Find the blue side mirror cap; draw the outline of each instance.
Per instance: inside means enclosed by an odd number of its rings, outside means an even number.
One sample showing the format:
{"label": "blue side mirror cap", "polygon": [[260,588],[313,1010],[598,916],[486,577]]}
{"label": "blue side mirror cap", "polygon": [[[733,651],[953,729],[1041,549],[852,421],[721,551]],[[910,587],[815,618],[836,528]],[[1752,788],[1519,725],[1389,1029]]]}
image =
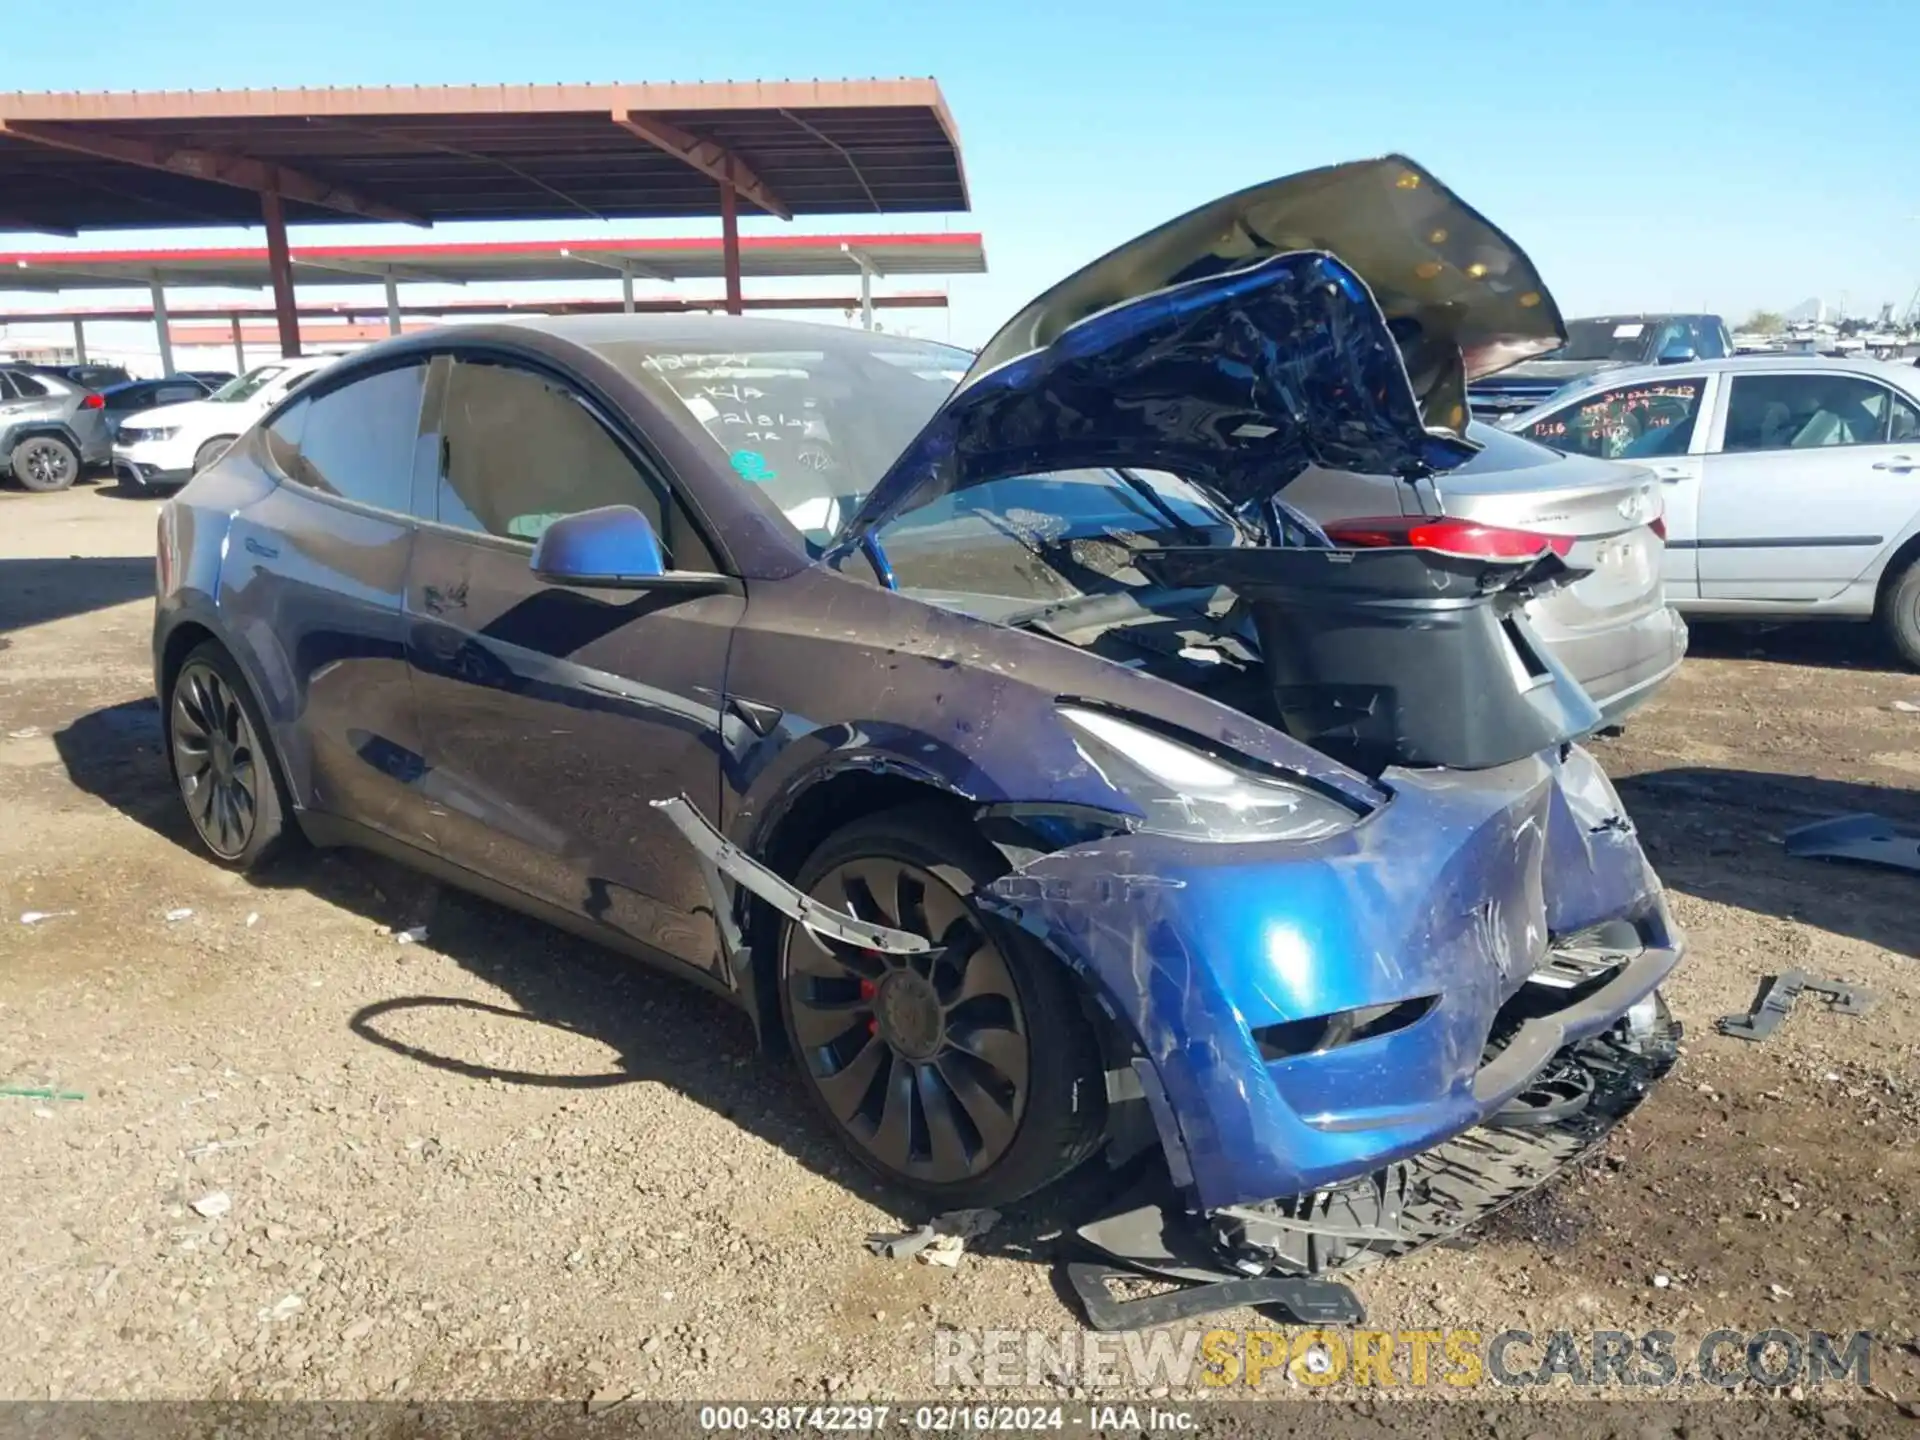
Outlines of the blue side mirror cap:
{"label": "blue side mirror cap", "polygon": [[534,548],[530,568],[539,579],[555,585],[591,588],[643,588],[661,579],[667,572],[664,554],[651,522],[637,509],[627,505],[611,505],[554,519],[544,530]]}
{"label": "blue side mirror cap", "polygon": [[1663,365],[1692,363],[1696,358],[1696,351],[1690,346],[1679,344],[1669,346],[1659,353],[1657,363]]}

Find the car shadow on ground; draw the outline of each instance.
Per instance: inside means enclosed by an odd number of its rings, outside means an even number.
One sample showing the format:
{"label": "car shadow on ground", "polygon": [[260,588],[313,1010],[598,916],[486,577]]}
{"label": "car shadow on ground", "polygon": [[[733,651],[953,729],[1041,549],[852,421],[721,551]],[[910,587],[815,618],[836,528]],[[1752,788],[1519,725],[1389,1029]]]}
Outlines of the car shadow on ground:
{"label": "car shadow on ground", "polygon": [[1877,624],[1815,621],[1776,625],[1689,619],[1688,657],[1695,659],[1756,659],[1788,664],[1873,672],[1904,673],[1908,671]]}
{"label": "car shadow on ground", "polygon": [[1920,926],[1914,922],[1920,875],[1886,867],[1790,856],[1781,837],[1799,825],[1847,814],[1876,813],[1920,835],[1920,795],[1905,789],[1786,774],[1691,765],[1619,777],[1615,784],[1663,881],[1675,890],[1758,913],[1791,919],[1911,957],[1920,957]]}
{"label": "car shadow on ground", "polygon": [[[807,1098],[789,1057],[760,1050],[745,1012],[693,984],[362,851],[299,851],[248,882],[263,890],[302,889],[397,935],[424,926],[422,945],[450,959],[505,997],[499,1000],[430,993],[392,995],[359,1009],[349,1025],[366,1042],[481,1085],[500,1084],[567,1091],[610,1088],[646,1082],[664,1084],[779,1147],[815,1172],[902,1219],[904,1229],[930,1218],[935,1208],[884,1185],[846,1155]],[[91,711],[52,737],[72,783],[173,843],[198,850],[166,768],[156,701],[148,699]],[[618,1057],[612,1066],[579,1074],[519,1069],[487,1063],[480,1055],[429,1046],[414,1038],[429,1025],[439,1036],[459,1031],[445,1022],[449,1014],[475,1018],[475,1033],[504,1016],[596,1042]],[[977,1252],[1035,1261],[1051,1260],[1051,1236],[1131,1181],[1134,1169],[1116,1175],[1098,1159],[1065,1185],[1036,1201],[1010,1208],[992,1233],[969,1244]],[[475,1051],[494,1051],[498,1041],[476,1042]],[[848,1234],[848,1247],[861,1248],[864,1235]]]}
{"label": "car shadow on ground", "polygon": [[133,600],[152,597],[155,586],[155,562],[151,556],[93,558],[0,558],[0,634],[120,605]]}

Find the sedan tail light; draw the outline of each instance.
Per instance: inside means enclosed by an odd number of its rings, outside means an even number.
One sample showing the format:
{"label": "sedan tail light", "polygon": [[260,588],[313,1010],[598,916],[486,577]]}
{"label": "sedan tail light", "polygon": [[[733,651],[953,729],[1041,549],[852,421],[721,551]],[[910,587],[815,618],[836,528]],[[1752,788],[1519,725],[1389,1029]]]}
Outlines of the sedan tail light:
{"label": "sedan tail light", "polygon": [[97,392],[91,392],[84,396],[80,403],[80,408],[87,410],[98,410],[105,408],[105,402],[103,396]]}
{"label": "sedan tail light", "polygon": [[1564,558],[1575,545],[1575,537],[1545,534],[1513,528],[1490,526],[1455,517],[1395,516],[1356,518],[1332,522],[1323,528],[1337,544],[1352,548],[1412,547],[1460,557],[1511,560],[1525,560],[1549,551]]}

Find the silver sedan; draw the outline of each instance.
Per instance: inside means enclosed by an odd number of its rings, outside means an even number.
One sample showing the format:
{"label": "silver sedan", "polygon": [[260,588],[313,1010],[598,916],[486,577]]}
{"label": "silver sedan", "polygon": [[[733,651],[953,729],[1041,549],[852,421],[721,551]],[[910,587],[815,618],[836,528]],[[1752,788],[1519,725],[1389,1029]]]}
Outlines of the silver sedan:
{"label": "silver sedan", "polygon": [[1614,371],[1567,388],[1504,426],[1564,452],[1648,467],[1662,482],[1667,539],[1663,571],[1667,601],[1686,615],[1767,618],[1834,618],[1878,621],[1908,663],[1920,669],[1920,368],[1875,361],[1771,355]]}

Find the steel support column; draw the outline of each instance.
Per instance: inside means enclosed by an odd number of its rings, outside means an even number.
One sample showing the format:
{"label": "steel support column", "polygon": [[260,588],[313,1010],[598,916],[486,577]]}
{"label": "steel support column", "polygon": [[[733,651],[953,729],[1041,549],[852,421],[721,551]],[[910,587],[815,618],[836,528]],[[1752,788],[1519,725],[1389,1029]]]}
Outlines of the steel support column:
{"label": "steel support column", "polygon": [[72,322],[76,362],[81,363],[86,363],[88,358],[83,320],[76,316]]}
{"label": "steel support column", "polygon": [[731,183],[723,181],[719,184],[720,194],[726,303],[726,312],[732,315],[741,315],[744,308],[742,304],[741,267],[736,193]]}
{"label": "steel support column", "polygon": [[870,271],[862,266],[860,279],[861,319],[862,327],[870,332],[874,329],[874,319]]}
{"label": "steel support column", "polygon": [[156,276],[150,283],[150,289],[154,322],[163,376],[171,376],[175,370],[162,280]]}
{"label": "steel support column", "polygon": [[283,206],[279,193],[267,192],[261,195],[263,219],[265,224],[269,266],[282,355],[288,359],[301,354],[299,324]]}
{"label": "steel support column", "polygon": [[623,311],[629,314],[634,313],[635,307],[635,300],[632,269],[624,266],[620,270]]}
{"label": "steel support column", "polygon": [[396,278],[389,271],[384,278],[388,331],[390,335],[396,336],[402,333],[401,317]]}
{"label": "steel support column", "polygon": [[236,364],[236,375],[245,373],[247,367],[241,317],[236,314],[231,317],[231,334]]}

